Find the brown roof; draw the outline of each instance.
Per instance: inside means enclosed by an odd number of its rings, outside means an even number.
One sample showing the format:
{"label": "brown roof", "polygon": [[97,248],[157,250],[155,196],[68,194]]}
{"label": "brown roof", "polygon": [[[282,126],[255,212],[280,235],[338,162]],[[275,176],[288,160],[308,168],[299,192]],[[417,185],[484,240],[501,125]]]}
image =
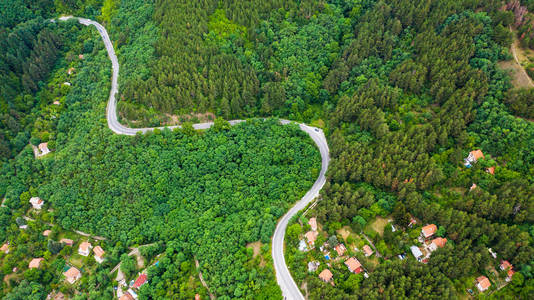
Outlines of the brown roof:
{"label": "brown roof", "polygon": [[31,260],[29,264],[29,269],[38,268],[40,267],[40,263],[45,259],[43,258],[35,258]]}
{"label": "brown roof", "polygon": [[487,172],[490,173],[492,175],[494,175],[495,171],[495,167],[493,166],[489,168],[488,167]]}
{"label": "brown roof", "polygon": [[105,252],[100,246],[96,246],[93,250],[94,254],[99,257],[103,257],[103,256]]}
{"label": "brown roof", "polygon": [[490,287],[491,285],[490,281],[489,280],[486,276],[479,276],[476,280],[484,290]]}
{"label": "brown roof", "polygon": [[437,226],[434,224],[430,224],[426,226],[425,225],[422,229],[422,232],[425,238],[428,237],[432,236],[437,230]]}
{"label": "brown roof", "polygon": [[313,244],[317,238],[318,234],[317,232],[313,231],[308,231],[305,235],[308,241]]}
{"label": "brown roof", "polygon": [[48,149],[47,145],[49,144],[47,143],[42,143],[38,145],[38,148],[42,151],[46,150],[47,149]]}
{"label": "brown roof", "polygon": [[314,218],[310,218],[308,224],[311,226],[312,230],[316,230],[317,228],[317,224],[315,216]]}
{"label": "brown roof", "polygon": [[348,267],[351,272],[355,272],[355,270],[356,270],[362,266],[361,264],[356,258],[352,257],[345,261],[345,265]]}
{"label": "brown roof", "polygon": [[475,159],[477,160],[481,158],[484,158],[484,155],[482,151],[480,150],[474,150],[476,151],[471,151],[470,154],[472,154]]}
{"label": "brown roof", "polygon": [[79,246],[79,249],[83,251],[88,251],[91,246],[91,243],[90,243],[86,241],[82,242]]}
{"label": "brown roof", "polygon": [[476,188],[477,186],[474,182],[470,188],[470,190],[472,190]]}
{"label": "brown roof", "polygon": [[326,269],[325,269],[319,274],[319,278],[324,281],[327,282],[328,282],[332,279],[333,275],[330,270]]}
{"label": "brown roof", "polygon": [[507,260],[503,260],[501,263],[501,266],[500,267],[504,270],[505,270],[512,267],[512,264],[508,261]]}
{"label": "brown roof", "polygon": [[133,300],[136,299],[132,296],[127,292],[126,292],[118,299],[121,300]]}
{"label": "brown roof", "polygon": [[73,267],[72,267],[67,270],[67,271],[63,273],[65,277],[70,278],[74,278],[80,275],[81,274],[79,270],[77,268]]}
{"label": "brown roof", "polygon": [[339,256],[341,256],[345,253],[346,249],[344,245],[342,244],[338,244],[335,248],[335,249]]}
{"label": "brown roof", "polygon": [[439,237],[435,239],[431,242],[434,244],[438,247],[440,248],[444,247],[447,241],[447,240],[448,239]]}
{"label": "brown roof", "polygon": [[364,245],[363,250],[366,255],[369,256],[373,253],[373,251],[370,246],[366,245]]}
{"label": "brown roof", "polygon": [[51,234],[51,230],[46,230],[45,231],[44,230],[42,234],[44,235],[42,236],[49,236]]}
{"label": "brown roof", "polygon": [[9,249],[9,245],[6,243],[5,242],[2,246],[1,248],[0,246],[0,251],[5,252],[7,252]]}
{"label": "brown roof", "polygon": [[65,243],[67,245],[72,246],[73,244],[73,240],[64,238],[63,237],[60,241],[61,243]]}

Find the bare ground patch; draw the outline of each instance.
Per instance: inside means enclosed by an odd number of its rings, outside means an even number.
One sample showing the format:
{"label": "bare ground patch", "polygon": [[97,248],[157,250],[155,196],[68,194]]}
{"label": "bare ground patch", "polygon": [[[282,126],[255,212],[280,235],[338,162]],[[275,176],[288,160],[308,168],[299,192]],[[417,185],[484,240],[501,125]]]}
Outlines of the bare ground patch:
{"label": "bare ground patch", "polygon": [[259,255],[260,257],[260,262],[259,266],[263,268],[266,264],[265,260],[264,260],[263,256],[260,255],[261,253],[261,249],[262,243],[259,241],[256,242],[250,243],[246,245],[247,248],[251,248],[253,251],[253,258],[255,258]]}

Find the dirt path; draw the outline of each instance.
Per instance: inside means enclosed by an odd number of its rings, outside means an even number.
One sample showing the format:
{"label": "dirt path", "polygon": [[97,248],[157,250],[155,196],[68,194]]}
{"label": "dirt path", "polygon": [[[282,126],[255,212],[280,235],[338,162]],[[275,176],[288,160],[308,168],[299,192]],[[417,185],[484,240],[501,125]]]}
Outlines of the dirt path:
{"label": "dirt path", "polygon": [[514,86],[519,87],[531,88],[534,87],[534,84],[523,67],[522,68],[521,62],[519,58],[521,55],[518,50],[519,46],[519,42],[514,33],[510,26],[510,30],[514,36],[514,40],[511,46],[511,51],[515,62],[515,66],[506,64],[506,62],[500,63],[500,65],[503,69],[507,67],[511,67],[515,71],[514,78]]}
{"label": "dirt path", "polygon": [[[203,278],[202,274],[199,269],[199,278],[202,284],[206,289],[207,290],[211,300],[217,299],[216,298],[210,291],[206,283]],[[195,257],[195,265],[198,270],[199,268],[199,263],[197,259]]]}

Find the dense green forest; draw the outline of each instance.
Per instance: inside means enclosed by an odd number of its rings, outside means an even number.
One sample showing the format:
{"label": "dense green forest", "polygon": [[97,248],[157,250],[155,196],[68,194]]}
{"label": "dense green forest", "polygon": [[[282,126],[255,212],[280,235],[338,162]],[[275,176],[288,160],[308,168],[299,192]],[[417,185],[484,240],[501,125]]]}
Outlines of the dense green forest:
{"label": "dense green forest", "polygon": [[[463,298],[474,277],[487,271],[491,248],[514,265],[515,274],[510,283],[486,298],[534,298],[534,136],[532,91],[512,88],[509,76],[497,67],[497,61],[508,59],[513,27],[524,47],[532,46],[530,12],[518,24],[518,6],[534,12],[533,1],[424,0],[220,1],[131,0],[61,1],[1,1],[0,56],[0,93],[2,177],[0,188],[8,207],[0,207],[0,242],[11,241],[15,252],[2,261],[1,275],[9,275],[13,267],[26,268],[29,253],[46,253],[47,243],[34,223],[25,235],[20,229],[30,196],[41,196],[54,211],[35,216],[39,221],[56,223],[55,231],[79,229],[108,238],[104,245],[111,254],[108,263],[96,267],[78,288],[96,298],[109,296],[113,280],[106,274],[116,263],[133,264],[131,259],[121,256],[131,245],[159,242],[150,257],[163,253],[160,266],[147,268],[150,282],[139,290],[142,298],[190,299],[197,291],[207,298],[207,291],[187,281],[202,272],[211,292],[219,298],[281,298],[267,249],[277,220],[310,185],[319,172],[318,153],[309,139],[294,126],[278,126],[275,120],[255,120],[230,128],[222,119],[276,116],[321,125],[328,136],[331,158],[328,179],[314,212],[329,236],[345,225],[360,233],[374,218],[391,216],[403,228],[411,215],[425,223],[435,223],[450,242],[431,256],[427,264],[394,258],[408,250],[401,233],[387,229],[382,237],[367,233],[384,256],[365,279],[353,276],[335,276],[335,286],[325,284],[297,263],[301,255],[290,249],[287,259],[297,283],[306,280],[309,299],[386,298]],[[62,25],[46,22],[46,18],[70,13],[99,20],[109,31],[121,65],[119,115],[122,123],[133,127],[183,123],[185,129],[127,137],[113,135],[106,127],[105,109],[111,71],[106,52],[96,31],[69,22]],[[62,265],[59,257],[38,276],[29,271],[11,285],[4,284],[1,296],[16,300],[32,294],[39,300],[60,284],[54,279]],[[54,153],[37,161],[28,145],[47,140]],[[192,130],[189,122],[217,119],[215,128],[199,133]],[[481,149],[486,157],[467,169],[462,160],[474,149]],[[260,263],[244,245],[257,241],[264,243]],[[297,247],[298,234],[288,229],[288,247]],[[69,68],[76,68],[73,76],[64,75]],[[123,268],[134,277],[134,268]],[[49,108],[58,99],[60,107]],[[495,166],[494,175],[486,171]]]}

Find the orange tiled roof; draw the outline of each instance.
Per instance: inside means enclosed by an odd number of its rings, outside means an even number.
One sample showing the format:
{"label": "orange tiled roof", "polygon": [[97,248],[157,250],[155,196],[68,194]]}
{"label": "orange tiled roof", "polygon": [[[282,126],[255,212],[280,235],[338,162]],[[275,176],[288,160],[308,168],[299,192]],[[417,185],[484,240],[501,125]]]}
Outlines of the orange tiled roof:
{"label": "orange tiled roof", "polygon": [[482,151],[480,150],[473,150],[475,151],[471,151],[470,154],[472,154],[475,159],[477,160],[481,158],[484,158],[484,155]]}
{"label": "orange tiled roof", "polygon": [[43,259],[45,258],[35,258],[31,260],[29,264],[29,269],[39,268],[41,261],[45,260]]}
{"label": "orange tiled roof", "polygon": [[434,244],[438,247],[440,248],[444,247],[447,241],[447,240],[448,239],[439,237],[435,239],[431,242]]}
{"label": "orange tiled roof", "polygon": [[326,282],[328,282],[332,279],[333,275],[329,269],[325,269],[319,274],[319,278]]}
{"label": "orange tiled roof", "polygon": [[429,237],[433,235],[437,230],[437,226],[434,224],[430,224],[426,226],[425,225],[422,229],[422,232],[424,236],[425,237]]}
{"label": "orange tiled roof", "polygon": [[490,281],[489,280],[486,276],[479,276],[477,279],[477,281],[484,290],[490,287],[491,285]]}
{"label": "orange tiled roof", "polygon": [[356,259],[353,257],[352,257],[345,261],[345,265],[348,267],[351,272],[353,272],[362,266],[360,262]]}
{"label": "orange tiled roof", "polygon": [[372,255],[373,251],[370,246],[366,245],[364,245],[363,249],[364,253],[368,256]]}

